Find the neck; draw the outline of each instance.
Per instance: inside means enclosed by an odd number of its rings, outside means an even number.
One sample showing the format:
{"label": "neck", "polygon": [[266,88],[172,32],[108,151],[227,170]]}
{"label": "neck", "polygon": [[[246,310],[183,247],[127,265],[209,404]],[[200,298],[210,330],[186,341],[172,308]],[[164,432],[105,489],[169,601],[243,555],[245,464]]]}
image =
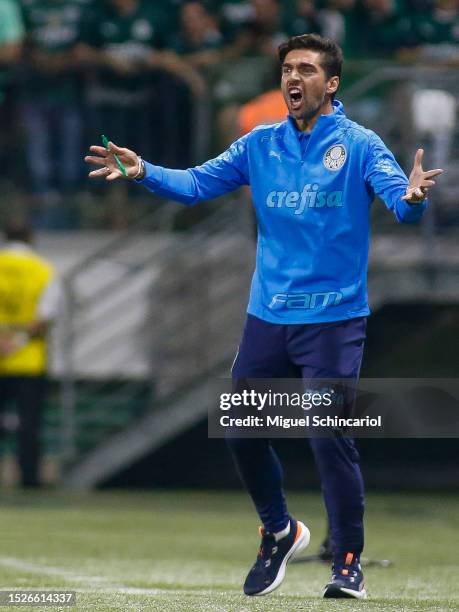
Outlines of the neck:
{"label": "neck", "polygon": [[303,132],[310,132],[314,127],[318,119],[322,115],[332,114],[334,111],[332,101],[329,97],[314,115],[310,117],[294,119],[297,129]]}

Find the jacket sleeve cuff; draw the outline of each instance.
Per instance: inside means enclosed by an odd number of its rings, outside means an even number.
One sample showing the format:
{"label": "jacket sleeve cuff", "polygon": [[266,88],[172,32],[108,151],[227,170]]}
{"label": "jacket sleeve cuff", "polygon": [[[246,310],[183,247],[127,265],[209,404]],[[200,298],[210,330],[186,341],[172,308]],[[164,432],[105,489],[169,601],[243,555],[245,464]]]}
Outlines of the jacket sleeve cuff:
{"label": "jacket sleeve cuff", "polygon": [[420,220],[422,216],[428,205],[427,197],[423,202],[412,204],[410,204],[406,201],[400,198],[397,204],[396,214],[397,218],[400,222],[410,223],[414,223]]}
{"label": "jacket sleeve cuff", "polygon": [[144,161],[145,167],[145,176],[141,179],[134,181],[139,184],[146,185],[151,188],[158,188],[162,186],[163,180],[163,167],[151,164],[150,162]]}

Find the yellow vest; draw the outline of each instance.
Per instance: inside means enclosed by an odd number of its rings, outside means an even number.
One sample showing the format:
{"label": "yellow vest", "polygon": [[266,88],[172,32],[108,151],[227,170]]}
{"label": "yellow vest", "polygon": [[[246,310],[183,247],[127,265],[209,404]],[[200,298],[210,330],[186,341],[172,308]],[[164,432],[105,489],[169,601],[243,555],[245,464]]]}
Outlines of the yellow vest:
{"label": "yellow vest", "polygon": [[[0,328],[21,328],[31,323],[37,319],[38,308],[43,291],[54,276],[54,270],[49,263],[33,252],[28,250],[6,250],[0,250]],[[0,356],[0,376],[39,375],[45,373],[47,360],[46,342],[44,338],[37,337],[32,339],[14,353],[5,357]]]}

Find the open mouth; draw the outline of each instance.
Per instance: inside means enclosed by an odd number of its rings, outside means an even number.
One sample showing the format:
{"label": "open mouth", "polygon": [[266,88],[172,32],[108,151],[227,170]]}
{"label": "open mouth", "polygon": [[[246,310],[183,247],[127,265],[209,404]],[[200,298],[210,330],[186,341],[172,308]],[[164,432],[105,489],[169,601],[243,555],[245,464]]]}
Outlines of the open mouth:
{"label": "open mouth", "polygon": [[292,109],[296,109],[300,108],[303,100],[303,95],[301,89],[297,87],[293,87],[289,89],[289,94],[290,104],[292,108]]}

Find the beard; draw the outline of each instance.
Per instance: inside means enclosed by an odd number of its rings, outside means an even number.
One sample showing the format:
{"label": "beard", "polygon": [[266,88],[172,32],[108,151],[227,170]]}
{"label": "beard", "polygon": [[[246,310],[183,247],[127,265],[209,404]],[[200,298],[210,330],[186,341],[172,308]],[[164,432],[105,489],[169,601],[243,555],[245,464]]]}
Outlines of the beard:
{"label": "beard", "polygon": [[298,115],[295,112],[295,118],[304,120],[308,121],[312,119],[313,117],[317,115],[320,110],[324,105],[326,96],[326,93],[324,92],[320,99],[315,99],[317,100],[312,101],[302,110],[297,111]]}

